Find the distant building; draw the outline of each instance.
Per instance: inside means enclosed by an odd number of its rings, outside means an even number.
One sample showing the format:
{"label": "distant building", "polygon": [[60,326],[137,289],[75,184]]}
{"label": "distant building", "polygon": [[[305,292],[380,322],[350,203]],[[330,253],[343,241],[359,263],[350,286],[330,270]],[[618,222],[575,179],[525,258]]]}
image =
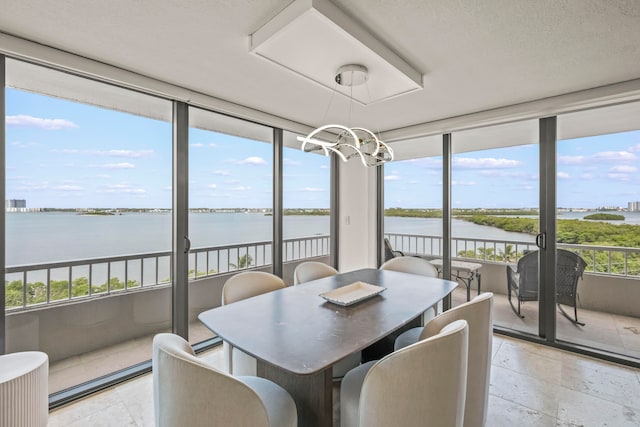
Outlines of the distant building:
{"label": "distant building", "polygon": [[5,206],[7,209],[14,208],[26,208],[26,200],[22,199],[10,199],[6,200]]}
{"label": "distant building", "polygon": [[628,211],[640,211],[640,201],[635,201],[633,202],[628,202]]}

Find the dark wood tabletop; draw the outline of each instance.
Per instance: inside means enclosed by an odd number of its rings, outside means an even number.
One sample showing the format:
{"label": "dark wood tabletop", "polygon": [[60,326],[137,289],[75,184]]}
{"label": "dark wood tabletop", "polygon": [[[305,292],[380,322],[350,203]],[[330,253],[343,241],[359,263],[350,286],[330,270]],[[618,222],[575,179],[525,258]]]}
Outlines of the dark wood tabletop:
{"label": "dark wood tabletop", "polygon": [[[405,273],[372,269],[363,269],[317,280],[275,291],[206,311],[199,315],[199,319],[213,332],[236,347],[257,358],[257,375],[275,382],[285,388],[295,400],[298,414],[298,425],[302,427],[331,427],[333,423],[332,364],[348,355],[362,350],[363,360],[378,358],[392,351],[394,336],[404,329],[420,324],[421,313],[447,296],[457,286],[456,282]],[[351,284],[358,281],[385,287],[385,291],[367,300],[345,307],[324,300],[319,294]]]}
{"label": "dark wood tabletop", "polygon": [[[314,374],[325,369],[349,354],[360,351],[416,318],[451,292],[456,286],[455,282],[411,274],[373,269],[363,269],[317,280],[261,295],[200,313],[199,319],[213,332],[236,347],[265,362],[298,375]],[[385,291],[374,297],[351,306],[344,307],[326,301],[318,294],[350,284],[359,281],[386,287]]]}

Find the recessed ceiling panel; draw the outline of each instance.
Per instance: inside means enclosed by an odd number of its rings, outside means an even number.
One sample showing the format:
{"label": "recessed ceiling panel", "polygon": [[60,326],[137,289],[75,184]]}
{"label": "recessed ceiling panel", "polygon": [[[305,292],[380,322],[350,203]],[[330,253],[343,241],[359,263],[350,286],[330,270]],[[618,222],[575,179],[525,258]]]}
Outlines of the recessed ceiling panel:
{"label": "recessed ceiling panel", "polygon": [[[351,89],[353,99],[365,105],[422,89],[422,74],[392,51],[356,22],[327,0],[296,0],[258,30],[251,35],[251,52],[289,70],[307,78],[331,90],[335,89],[346,96],[351,96]],[[368,81],[364,86],[344,87],[336,84],[334,79],[340,66],[356,64],[365,66],[368,70]]]}

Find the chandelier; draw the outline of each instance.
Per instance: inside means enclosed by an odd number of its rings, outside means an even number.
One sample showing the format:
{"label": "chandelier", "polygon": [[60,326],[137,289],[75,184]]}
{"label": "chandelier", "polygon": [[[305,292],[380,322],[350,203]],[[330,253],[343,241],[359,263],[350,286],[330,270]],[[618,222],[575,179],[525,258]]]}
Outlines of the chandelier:
{"label": "chandelier", "polygon": [[[350,127],[337,124],[328,124],[315,129],[305,137],[298,136],[297,140],[302,142],[301,149],[306,152],[321,151],[328,157],[333,152],[345,162],[354,157],[359,157],[363,165],[367,167],[380,165],[388,161],[392,161],[394,157],[392,149],[369,130],[361,127]],[[352,88],[366,83],[368,79],[368,69],[362,65],[350,64],[339,68],[335,77],[335,83]],[[314,137],[324,131],[338,133],[335,141],[324,141]],[[353,98],[350,94],[350,101],[353,102]]]}

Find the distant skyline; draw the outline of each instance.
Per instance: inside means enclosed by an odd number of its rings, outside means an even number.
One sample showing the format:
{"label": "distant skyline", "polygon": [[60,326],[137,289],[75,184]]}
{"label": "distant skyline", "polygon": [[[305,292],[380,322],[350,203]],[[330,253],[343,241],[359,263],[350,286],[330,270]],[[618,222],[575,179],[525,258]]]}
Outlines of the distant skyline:
{"label": "distant skyline", "polygon": [[[7,168],[6,199],[26,199],[29,208],[171,208],[172,162],[171,123],[8,88],[6,92],[6,162]],[[189,132],[189,208],[267,208],[272,204],[272,148],[270,144],[194,128]],[[569,208],[626,207],[628,202],[640,200],[640,130],[621,133],[558,141],[557,206]],[[459,154],[453,157],[452,184],[452,207],[459,208],[538,208],[538,148],[536,144]],[[442,157],[429,157],[385,164],[385,207],[426,208],[441,208]],[[284,152],[284,208],[327,208],[329,204],[329,158],[285,147]]]}

